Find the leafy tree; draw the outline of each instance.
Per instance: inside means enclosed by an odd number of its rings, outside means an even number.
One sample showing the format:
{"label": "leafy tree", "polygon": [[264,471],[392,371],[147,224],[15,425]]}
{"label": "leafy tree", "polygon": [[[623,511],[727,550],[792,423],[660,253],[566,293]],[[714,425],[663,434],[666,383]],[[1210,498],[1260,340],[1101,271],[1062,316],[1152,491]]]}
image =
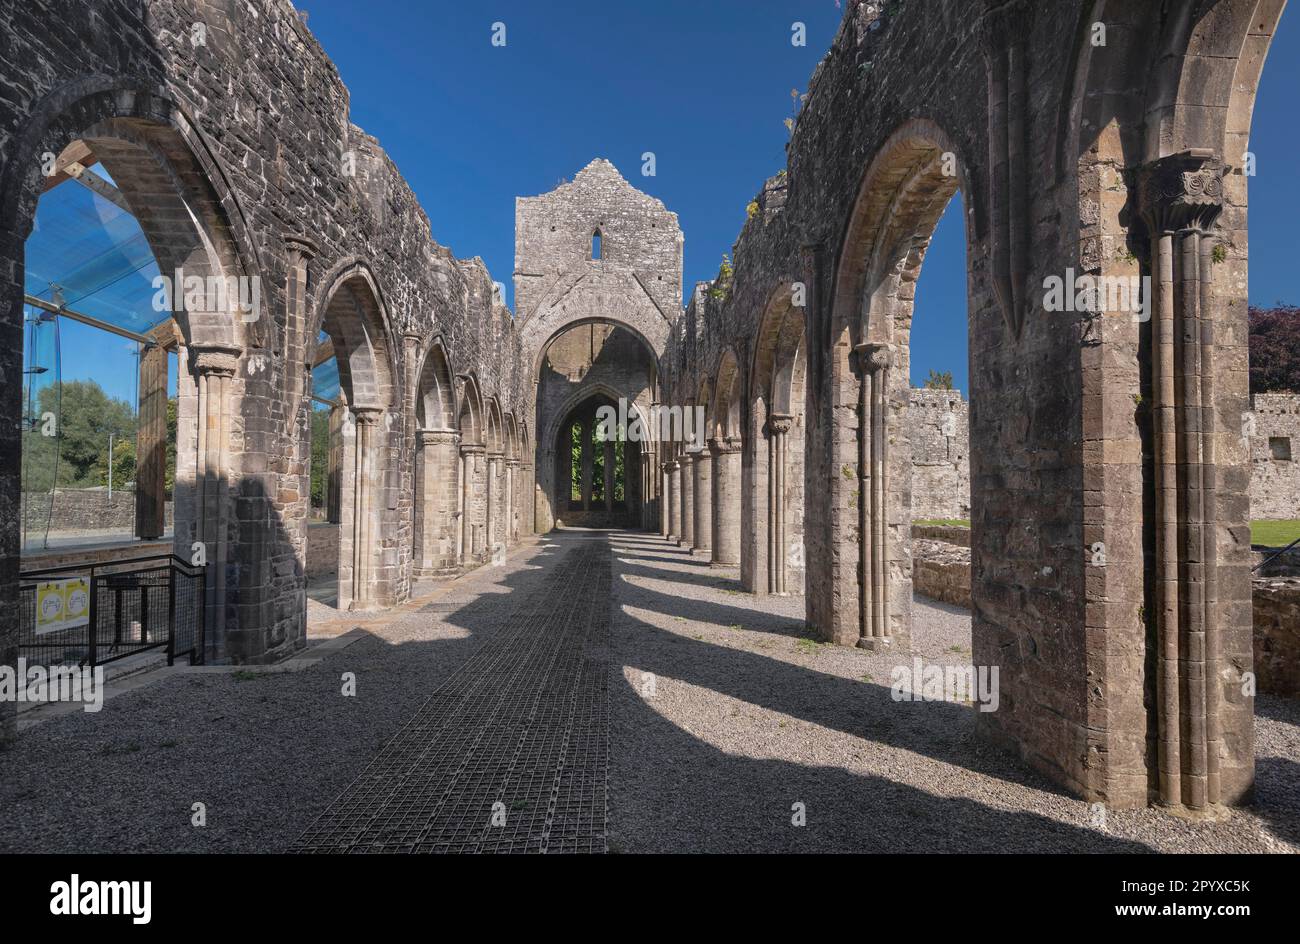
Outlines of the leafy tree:
{"label": "leafy tree", "polygon": [[953,389],[953,379],[951,371],[945,371],[941,373],[935,371],[931,368],[924,383],[924,387],[928,389],[944,389],[949,390]]}
{"label": "leafy tree", "polygon": [[311,410],[311,472],[310,499],[312,508],[321,508],[325,506],[327,487],[329,440],[329,426],[330,410],[325,408]]}
{"label": "leafy tree", "polygon": [[1251,394],[1274,391],[1300,391],[1300,307],[1279,303],[1269,310],[1252,307],[1248,310],[1249,327],[1249,384]]}
{"label": "leafy tree", "polygon": [[[118,443],[128,442],[131,460],[128,481],[134,476],[134,439],[136,431],[136,418],[130,404],[123,400],[110,398],[94,380],[75,380],[42,388],[37,396],[35,427],[24,436],[24,489],[28,491],[46,491],[53,487],[81,488],[107,485],[107,457],[110,434],[114,438],[116,454]],[[45,424],[42,419],[48,414],[54,416],[53,436],[44,435]],[[116,467],[114,472],[115,488],[118,483]],[[58,480],[54,482],[56,463]],[[174,457],[174,448],[168,458]]]}

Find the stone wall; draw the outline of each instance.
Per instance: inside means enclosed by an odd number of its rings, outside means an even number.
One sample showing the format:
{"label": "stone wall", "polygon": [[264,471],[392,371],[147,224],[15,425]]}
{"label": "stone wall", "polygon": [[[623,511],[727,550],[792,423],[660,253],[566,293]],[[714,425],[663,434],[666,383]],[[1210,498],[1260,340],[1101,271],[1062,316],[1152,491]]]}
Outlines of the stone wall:
{"label": "stone wall", "polygon": [[1254,651],[1256,677],[1259,692],[1290,696],[1300,696],[1300,577],[1258,579],[1254,581],[1253,597]]}
{"label": "stone wall", "polygon": [[959,390],[912,388],[908,407],[906,427],[910,440],[912,455],[912,520],[931,519],[970,520],[969,407]]}
{"label": "stone wall", "polygon": [[305,564],[305,571],[307,579],[336,576],[338,572],[339,556],[339,525],[327,522],[314,522],[307,525],[308,537],[307,558]]}
{"label": "stone wall", "polygon": [[971,605],[970,564],[970,548],[944,542],[914,539],[913,584],[915,592],[932,599],[969,609]]}
{"label": "stone wall", "polygon": [[[47,524],[50,533],[89,531],[118,531],[127,535],[134,533],[136,521],[136,499],[134,490],[115,490],[110,498],[107,488],[61,489],[51,494],[22,493],[23,519],[33,531],[45,531]],[[168,500],[165,504],[165,529],[170,530],[174,520],[174,503]]]}
{"label": "stone wall", "polygon": [[[936,0],[923,3],[846,0],[840,28],[800,100],[784,165],[758,187],[726,267],[693,294],[664,356],[664,402],[681,405],[725,382],[721,366],[736,364],[743,468],[749,472],[741,513],[743,534],[762,534],[761,472],[772,389],[763,367],[786,311],[796,307],[806,349],[806,396],[796,408],[805,438],[806,617],[811,631],[832,642],[906,651],[911,643],[913,466],[907,429],[913,304],[930,237],[951,197],[960,190],[965,218],[971,380],[969,504],[980,542],[972,551],[973,659],[1002,666],[1002,707],[979,718],[981,729],[1070,790],[1116,806],[1145,806],[1154,784],[1169,804],[1236,803],[1248,796],[1253,777],[1252,704],[1239,683],[1252,661],[1248,543],[1250,460],[1243,437],[1220,437],[1213,452],[1198,419],[1206,410],[1234,425],[1247,408],[1247,178],[1230,170],[1248,140],[1251,106],[1265,50],[1280,16],[1281,3],[1199,0],[1181,4]],[[1087,276],[1131,280],[1162,270],[1174,253],[1203,262],[1201,305],[1176,292],[1159,317],[1212,319],[1213,384],[1197,384],[1165,333],[1127,309],[1048,305],[1046,280]],[[1220,690],[1176,710],[1155,696],[1163,640],[1199,630],[1207,618],[1216,620],[1219,665],[1164,664],[1189,694],[1208,677]],[[1185,542],[1157,542],[1155,521],[1167,512],[1182,535],[1208,535],[1219,609],[1206,613],[1198,575],[1178,584],[1179,601],[1150,624],[1140,616],[1168,571],[1195,574],[1204,552]],[[1182,458],[1188,441],[1214,460],[1215,503],[1201,506],[1190,493],[1202,470]],[[1185,762],[1186,770],[1161,769],[1156,730]],[[1174,390],[1208,402],[1166,401],[1160,365],[1173,365]],[[754,573],[763,540],[742,544],[741,576]],[[1179,727],[1179,717],[1217,705],[1215,722]],[[1154,494],[1157,468],[1168,472],[1178,495]],[[1108,28],[1104,53],[1089,40],[1095,21]],[[1173,436],[1155,436],[1156,418],[1174,423]]]}
{"label": "stone wall", "polygon": [[1257,519],[1300,519],[1300,394],[1286,393],[1255,394],[1252,400],[1253,411],[1246,420],[1244,429],[1250,433],[1251,461],[1251,517]]}
{"label": "stone wall", "polygon": [[[969,427],[968,404],[958,391],[913,388],[908,413],[908,426],[913,458],[912,509],[913,519],[969,518]],[[1252,397],[1253,410],[1243,422],[1250,435],[1252,460],[1250,494],[1252,519],[1300,519],[1300,394],[1270,393]]]}

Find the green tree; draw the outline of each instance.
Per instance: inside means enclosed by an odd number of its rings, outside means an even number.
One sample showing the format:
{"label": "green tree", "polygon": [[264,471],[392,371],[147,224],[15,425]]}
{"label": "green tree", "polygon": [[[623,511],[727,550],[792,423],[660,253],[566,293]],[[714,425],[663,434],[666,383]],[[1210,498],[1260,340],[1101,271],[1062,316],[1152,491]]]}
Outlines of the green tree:
{"label": "green tree", "polygon": [[[91,380],[75,380],[45,387],[38,394],[34,429],[25,434],[23,446],[28,453],[24,463],[25,479],[24,488],[29,491],[46,491],[53,487],[95,487],[107,484],[107,458],[110,434],[114,439],[116,453],[118,443],[128,442],[131,459],[129,476],[134,477],[134,439],[136,431],[136,418],[130,404],[123,400],[110,398],[96,382]],[[55,418],[48,427],[55,435],[45,436],[47,414]],[[168,458],[174,463],[174,442]],[[57,483],[53,480],[57,457]],[[115,487],[119,483],[114,469]]]}
{"label": "green tree", "polygon": [[952,373],[948,371],[940,373],[930,369],[924,383],[924,387],[930,389],[953,389],[953,380]]}
{"label": "green tree", "polygon": [[324,508],[326,500],[328,465],[330,408],[314,408],[311,414],[311,487],[310,500],[313,508]]}

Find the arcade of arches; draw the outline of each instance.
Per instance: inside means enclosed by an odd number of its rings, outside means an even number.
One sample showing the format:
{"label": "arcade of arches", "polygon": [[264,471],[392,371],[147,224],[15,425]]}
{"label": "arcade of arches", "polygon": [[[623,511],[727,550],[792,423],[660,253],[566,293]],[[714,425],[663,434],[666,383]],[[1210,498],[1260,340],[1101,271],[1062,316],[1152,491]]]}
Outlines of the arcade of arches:
{"label": "arcade of arches", "polygon": [[[906,656],[912,645],[908,342],[915,285],[937,217],[959,189],[966,209],[971,376],[979,403],[971,418],[973,663],[1000,666],[1001,707],[977,718],[984,734],[1077,795],[1123,808],[1158,803],[1195,812],[1245,801],[1254,781],[1251,627],[1247,490],[1250,460],[1235,432],[1246,403],[1247,179],[1233,169],[1249,131],[1253,93],[1282,0],[1199,0],[1177,4],[1071,1],[1047,17],[1022,0],[933,0],[934,10],[850,0],[832,51],[814,74],[781,172],[765,183],[734,246],[734,268],[682,295],[682,234],[675,214],[598,159],[551,192],[518,200],[512,313],[480,260],[459,260],[436,242],[413,194],[374,139],[349,123],[340,78],[287,2],[212,5],[214,43],[198,48],[126,20],[144,6],[152,23],[190,22],[192,3],[152,0],[104,7],[75,59],[46,35],[47,1],[22,5],[5,25],[12,38],[0,75],[25,97],[0,96],[0,267],[8,344],[0,345],[0,376],[21,376],[24,245],[43,186],[41,157],[83,141],[110,170],[162,269],[260,281],[263,307],[254,319],[229,306],[174,311],[179,384],[175,549],[206,548],[210,660],[262,664],[305,646],[313,376],[333,357],[339,388],[329,398],[339,608],[379,609],[410,599],[414,583],[502,561],[518,543],[559,528],[637,528],[760,596],[802,596],[806,627],[823,641]],[[0,588],[0,657],[17,659],[20,385],[6,381],[0,421],[0,509],[5,565]],[[1152,321],[1117,312],[1046,312],[1036,285],[1067,270],[1153,280]],[[341,142],[353,162],[304,158],[305,142]],[[274,27],[290,65],[246,44]],[[1114,24],[1104,54],[1088,41],[1093,21]],[[95,37],[111,34],[142,46],[128,58]],[[911,80],[937,60],[947,64],[941,79]],[[893,76],[888,106],[872,91]]]}

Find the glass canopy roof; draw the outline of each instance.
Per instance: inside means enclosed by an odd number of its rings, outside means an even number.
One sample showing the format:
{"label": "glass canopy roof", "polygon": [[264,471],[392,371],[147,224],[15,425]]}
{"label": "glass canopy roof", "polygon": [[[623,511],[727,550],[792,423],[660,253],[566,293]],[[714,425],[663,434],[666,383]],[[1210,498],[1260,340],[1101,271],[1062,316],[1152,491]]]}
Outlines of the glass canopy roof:
{"label": "glass canopy roof", "polygon": [[[67,180],[43,194],[38,203],[34,227],[26,245],[25,292],[56,304],[55,285],[62,291],[63,306],[143,335],[170,318],[170,312],[153,310],[153,280],[160,270],[137,220],[128,212],[73,180]],[[106,170],[96,163],[92,172],[111,182]]]}

